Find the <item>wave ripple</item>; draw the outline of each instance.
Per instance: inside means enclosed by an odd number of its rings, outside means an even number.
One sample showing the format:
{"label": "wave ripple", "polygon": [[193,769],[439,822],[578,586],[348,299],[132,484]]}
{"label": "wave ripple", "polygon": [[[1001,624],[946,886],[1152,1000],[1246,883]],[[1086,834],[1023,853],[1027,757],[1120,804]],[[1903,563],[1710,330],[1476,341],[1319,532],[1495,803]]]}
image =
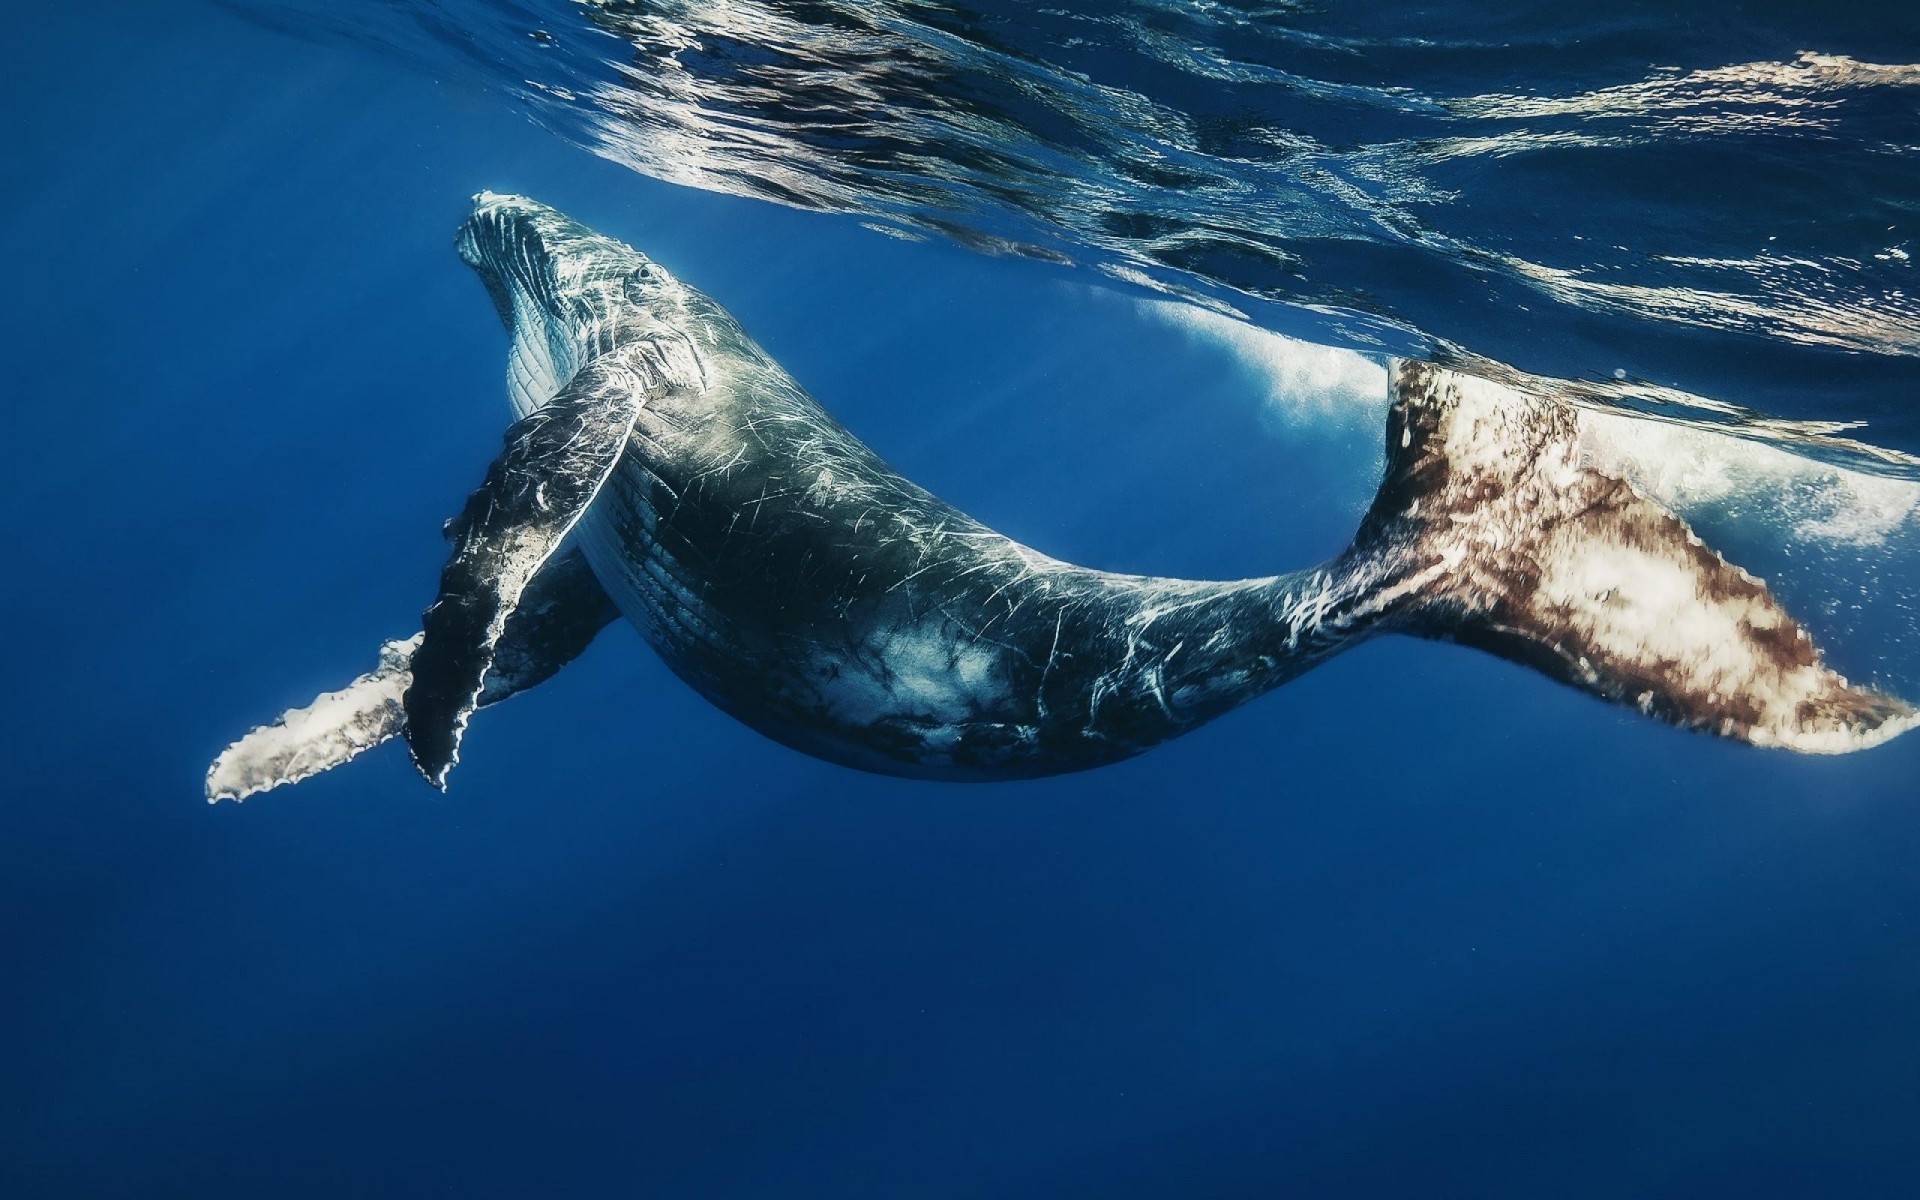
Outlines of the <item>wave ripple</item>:
{"label": "wave ripple", "polygon": [[672,182],[862,217],[886,232],[1087,265],[1121,281],[1239,311],[1285,332],[1356,348],[1416,352],[1519,379],[1578,379],[1591,402],[1644,408],[1683,404],[1750,434],[1822,441],[1826,430],[1871,422],[1879,469],[1910,469],[1920,430],[1907,399],[1920,379],[1920,311],[1911,261],[1920,248],[1920,15],[1872,5],[1815,6],[1710,0],[1675,8],[1624,0],[1577,6],[1471,0],[1404,8],[1275,0],[998,0],[406,0],[344,7],[326,0],[225,0],[227,6],[290,29],[346,36],[511,94],[553,130],[631,168]]}

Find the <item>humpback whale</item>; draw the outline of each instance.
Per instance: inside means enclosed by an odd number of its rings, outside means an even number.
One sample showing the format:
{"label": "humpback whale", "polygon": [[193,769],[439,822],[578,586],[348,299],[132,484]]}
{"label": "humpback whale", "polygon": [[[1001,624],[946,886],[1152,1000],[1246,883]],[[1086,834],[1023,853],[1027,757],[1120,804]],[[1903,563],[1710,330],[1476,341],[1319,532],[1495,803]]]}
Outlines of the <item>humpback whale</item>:
{"label": "humpback whale", "polygon": [[822,409],[720,306],[635,250],[530,199],[482,192],[456,240],[511,333],[507,377],[516,420],[482,482],[445,529],[452,549],[418,633],[383,645],[374,670],[242,737],[215,760],[205,782],[209,800],[244,797],[324,771],[398,735],[426,780],[444,789],[472,713],[546,680],[623,616],[694,691],[750,726],[798,750],[850,767],[925,779],[998,780],[1081,770],[1125,758],[1200,726],[1365,638],[1393,632],[1474,646],[1678,726],[1799,752],[1838,753],[1875,745],[1916,724],[1913,707],[1838,676],[1761,581],[1723,560],[1670,511],[1582,460],[1577,409],[1554,400],[1515,395],[1422,361],[1393,362],[1385,477],[1348,548],[1321,566],[1253,580],[1199,581],[1108,573],[1063,562],[992,531],[898,474]]}

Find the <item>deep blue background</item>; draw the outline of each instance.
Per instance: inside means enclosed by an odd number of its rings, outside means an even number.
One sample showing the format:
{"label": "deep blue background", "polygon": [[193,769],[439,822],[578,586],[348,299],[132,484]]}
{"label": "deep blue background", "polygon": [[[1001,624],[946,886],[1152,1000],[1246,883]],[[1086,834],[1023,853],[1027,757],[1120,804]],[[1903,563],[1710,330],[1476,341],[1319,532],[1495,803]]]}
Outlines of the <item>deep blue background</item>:
{"label": "deep blue background", "polygon": [[663,187],[583,156],[481,98],[347,53],[274,37],[192,3],[16,14],[0,47],[0,325],[7,335],[0,608],[8,671],[0,702],[0,1193],[9,1196],[1907,1196],[1920,1182],[1920,737],[1843,761],[1799,760],[1672,733],[1459,649],[1396,640],[1369,645],[1208,729],[1134,762],[1073,779],[971,790],[875,779],[824,766],[761,740],[695,700],[623,626],[552,683],[478,720],[449,797],[426,790],[393,747],[291,791],[211,809],[198,796],[204,765],[233,735],[366,669],[380,639],[411,631],[444,552],[437,528],[480,474],[506,420],[503,332],[450,242],[472,190],[526,190],[638,245],[728,305],[794,374],[912,477],[1049,553],[1114,569],[1231,576],[1299,565],[1338,547],[1365,497],[1370,445],[1276,433],[1244,368],[1052,270],[880,238],[849,223]]}

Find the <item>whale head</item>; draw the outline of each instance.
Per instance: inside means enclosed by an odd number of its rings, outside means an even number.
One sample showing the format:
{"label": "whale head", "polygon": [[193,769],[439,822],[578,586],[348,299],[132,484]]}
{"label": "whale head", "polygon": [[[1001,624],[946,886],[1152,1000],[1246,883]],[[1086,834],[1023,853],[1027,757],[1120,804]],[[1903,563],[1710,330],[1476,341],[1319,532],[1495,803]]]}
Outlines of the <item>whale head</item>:
{"label": "whale head", "polygon": [[461,227],[455,244],[462,259],[478,273],[514,341],[509,357],[509,382],[515,407],[523,415],[546,404],[588,359],[618,338],[683,325],[692,294],[663,268],[632,247],[596,232],[549,207],[524,197],[485,192],[475,195],[473,212]]}

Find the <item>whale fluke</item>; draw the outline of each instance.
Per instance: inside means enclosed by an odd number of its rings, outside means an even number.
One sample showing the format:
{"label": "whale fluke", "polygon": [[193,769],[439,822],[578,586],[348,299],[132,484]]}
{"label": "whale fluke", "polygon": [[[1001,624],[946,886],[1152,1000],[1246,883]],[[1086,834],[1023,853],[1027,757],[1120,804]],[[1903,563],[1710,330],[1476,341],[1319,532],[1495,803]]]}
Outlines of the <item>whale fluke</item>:
{"label": "whale fluke", "polygon": [[1570,405],[1525,396],[1424,362],[1396,362],[1386,477],[1347,558],[1346,569],[1381,577],[1382,615],[1387,627],[1474,646],[1679,726],[1805,753],[1841,753],[1874,745],[1916,725],[1915,709],[1898,699],[1854,685],[1827,667],[1808,635],[1781,607],[1763,583],[1705,546],[1682,519],[1614,477],[1583,464],[1579,448],[1580,414]]}
{"label": "whale fluke", "polygon": [[528,584],[586,512],[619,461],[648,396],[700,383],[699,367],[681,340],[664,334],[628,343],[582,369],[551,401],[508,428],[503,451],[446,532],[454,547],[442,574],[438,596],[422,615],[423,639],[412,659],[412,678],[404,693],[404,730],[414,762],[426,779],[440,789],[457,760],[459,742],[496,656],[496,647]]}
{"label": "whale fluke", "polygon": [[[208,801],[240,800],[336,767],[403,733],[405,716],[402,699],[412,677],[410,666],[423,634],[382,644],[376,667],[338,691],[323,693],[307,706],[289,710],[271,724],[255,728],[216,758],[205,780]],[[551,559],[527,588],[499,643],[479,701],[484,708],[541,683],[577,656],[618,613],[577,548]]]}

